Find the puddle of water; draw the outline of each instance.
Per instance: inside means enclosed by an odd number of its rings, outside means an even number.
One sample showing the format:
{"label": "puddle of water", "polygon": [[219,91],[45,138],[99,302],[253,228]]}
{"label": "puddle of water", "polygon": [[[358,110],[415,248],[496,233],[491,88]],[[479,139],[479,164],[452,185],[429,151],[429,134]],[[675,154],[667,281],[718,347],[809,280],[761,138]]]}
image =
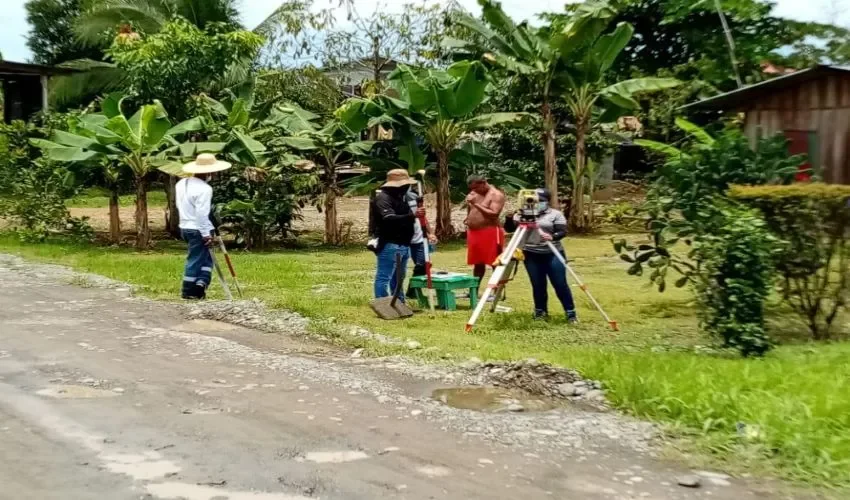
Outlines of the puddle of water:
{"label": "puddle of water", "polygon": [[482,387],[467,387],[438,389],[432,392],[432,398],[454,408],[488,412],[499,412],[508,411],[517,405],[521,406],[523,411],[545,411],[559,407],[556,402],[544,398],[532,396],[522,391],[496,387],[480,386]]}
{"label": "puddle of water", "polygon": [[61,399],[81,399],[102,398],[115,397],[120,395],[110,390],[98,389],[86,386],[66,385],[55,385],[40,390],[35,393],[39,395]]}

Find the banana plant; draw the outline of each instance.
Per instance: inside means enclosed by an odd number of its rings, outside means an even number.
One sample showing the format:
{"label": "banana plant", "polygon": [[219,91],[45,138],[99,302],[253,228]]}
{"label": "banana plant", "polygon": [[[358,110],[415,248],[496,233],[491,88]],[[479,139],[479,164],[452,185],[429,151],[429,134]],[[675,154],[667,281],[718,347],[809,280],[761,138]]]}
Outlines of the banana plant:
{"label": "banana plant", "polygon": [[426,152],[422,150],[417,139],[421,137],[436,157],[437,163],[437,219],[435,231],[438,238],[444,239],[453,236],[454,230],[451,220],[450,157],[469,133],[499,125],[521,126],[530,123],[532,116],[525,113],[500,113],[475,114],[477,110],[486,99],[489,79],[485,65],[476,61],[462,61],[452,65],[445,70],[419,69],[401,66],[387,77],[389,88],[386,94],[377,96],[370,100],[353,100],[344,105],[343,123],[371,126],[379,124],[392,129],[399,144],[399,159],[406,163],[411,171],[423,169],[426,163]]}
{"label": "banana plant", "polygon": [[566,91],[563,79],[565,68],[573,63],[574,55],[599,36],[606,28],[616,12],[607,2],[589,1],[580,6],[567,26],[535,27],[525,23],[516,24],[503,10],[500,3],[492,0],[477,0],[482,8],[482,20],[465,14],[458,17],[457,23],[475,36],[468,40],[460,40],[448,37],[443,42],[444,46],[455,53],[456,57],[471,60],[479,60],[505,74],[526,84],[529,92],[538,102],[540,119],[538,123],[544,148],[544,165],[545,185],[551,191],[553,207],[559,206],[556,143],[556,118],[552,104]]}
{"label": "banana plant", "polygon": [[367,127],[367,120],[349,120],[347,125],[339,117],[348,117],[352,109],[345,104],[335,112],[335,116],[323,125],[319,121],[320,117],[294,104],[289,104],[275,108],[269,121],[290,134],[272,141],[272,145],[281,146],[293,151],[309,162],[304,167],[312,170],[318,168],[318,183],[321,187],[321,193],[317,200],[325,217],[324,243],[331,245],[338,245],[342,243],[343,236],[340,230],[337,212],[337,198],[343,194],[339,179],[339,169],[346,164],[350,165],[369,155],[376,141],[361,141],[361,134]]}
{"label": "banana plant", "polygon": [[[700,144],[707,146],[711,146],[715,143],[715,139],[705,130],[697,125],[681,117],[675,118],[675,125],[685,133],[689,139],[693,140]],[[634,143],[644,148],[671,158],[682,157],[689,157],[687,153],[677,146],[656,141],[641,139],[636,139]]]}
{"label": "banana plant", "polygon": [[[198,153],[214,153],[232,163],[249,167],[262,167],[266,162],[270,153],[263,143],[274,135],[276,131],[270,116],[270,106],[255,106],[253,95],[253,88],[248,86],[238,95],[229,90],[225,92],[226,96],[219,101],[206,95],[200,95],[200,110],[197,117],[199,133],[194,138],[203,137],[202,141],[187,142],[176,144],[158,154],[160,161],[159,170],[173,176],[181,175],[183,161],[194,158]],[[167,161],[171,159],[180,161]]]}
{"label": "banana plant", "polygon": [[169,147],[179,144],[177,138],[186,133],[198,130],[201,124],[199,119],[191,119],[172,127],[166,111],[158,100],[142,106],[133,114],[128,117],[122,110],[124,98],[112,95],[103,100],[101,113],[83,115],[71,131],[55,131],[50,140],[32,139],[32,144],[42,149],[47,157],[56,161],[71,162],[103,161],[120,163],[131,171],[136,189],[136,206],[135,219],[137,235],[136,247],[144,250],[150,247],[151,235],[148,220],[147,193],[149,176],[155,168],[158,153]]}
{"label": "banana plant", "polygon": [[[587,228],[590,219],[585,209],[587,155],[586,150],[586,138],[592,127],[594,119],[601,123],[609,123],[624,115],[639,109],[640,105],[635,99],[635,95],[671,88],[681,84],[679,80],[667,78],[642,78],[626,80],[609,85],[606,80],[607,72],[632,38],[635,29],[628,23],[619,23],[612,32],[597,37],[588,43],[582,43],[576,50],[576,41],[570,36],[565,36],[557,42],[562,54],[571,53],[573,57],[572,63],[565,67],[562,77],[566,86],[565,99],[574,121],[576,140],[576,176],[571,199],[570,224],[574,230],[581,231]],[[569,26],[563,33],[569,33]]]}

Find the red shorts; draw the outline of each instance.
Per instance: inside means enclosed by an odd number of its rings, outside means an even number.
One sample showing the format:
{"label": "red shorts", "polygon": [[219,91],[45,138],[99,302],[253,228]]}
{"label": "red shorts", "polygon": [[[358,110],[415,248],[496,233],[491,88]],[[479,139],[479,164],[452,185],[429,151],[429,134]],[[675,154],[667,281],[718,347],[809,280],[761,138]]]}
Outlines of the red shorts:
{"label": "red shorts", "polygon": [[469,265],[492,265],[500,255],[503,249],[505,236],[502,228],[497,226],[492,226],[479,229],[468,229],[466,234],[468,251],[467,256],[467,261]]}

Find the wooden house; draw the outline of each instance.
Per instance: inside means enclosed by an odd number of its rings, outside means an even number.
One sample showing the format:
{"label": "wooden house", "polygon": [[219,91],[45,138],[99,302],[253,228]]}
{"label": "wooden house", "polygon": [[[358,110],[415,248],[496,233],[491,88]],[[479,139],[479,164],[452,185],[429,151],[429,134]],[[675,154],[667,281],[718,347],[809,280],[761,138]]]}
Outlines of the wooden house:
{"label": "wooden house", "polygon": [[821,65],[778,77],[688,105],[686,108],[729,111],[744,114],[744,131],[753,143],[759,138],[782,133],[789,141],[789,154],[807,154],[809,163],[804,168],[810,167],[828,183],[850,184],[850,66],[837,66]]}
{"label": "wooden house", "polygon": [[3,100],[3,120],[10,122],[14,120],[26,120],[39,111],[47,111],[48,103],[48,81],[51,76],[74,73],[70,69],[31,64],[27,64],[0,60],[0,82],[2,86]]}

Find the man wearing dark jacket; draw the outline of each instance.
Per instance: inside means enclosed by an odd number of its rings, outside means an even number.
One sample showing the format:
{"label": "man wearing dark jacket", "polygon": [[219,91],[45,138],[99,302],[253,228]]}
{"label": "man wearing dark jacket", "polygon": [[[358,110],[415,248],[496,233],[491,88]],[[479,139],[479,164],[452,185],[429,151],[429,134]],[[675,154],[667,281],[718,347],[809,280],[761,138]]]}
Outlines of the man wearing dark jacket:
{"label": "man wearing dark jacket", "polygon": [[410,252],[410,244],[414,235],[416,218],[420,209],[412,211],[405,196],[415,180],[411,179],[407,171],[402,169],[388,171],[386,182],[377,193],[370,206],[371,215],[370,234],[370,247],[377,253],[377,267],[374,285],[374,297],[378,298],[390,296],[398,288],[399,299],[404,301],[403,287],[397,286],[396,275],[396,261],[397,255],[401,257],[401,276],[403,281]]}

